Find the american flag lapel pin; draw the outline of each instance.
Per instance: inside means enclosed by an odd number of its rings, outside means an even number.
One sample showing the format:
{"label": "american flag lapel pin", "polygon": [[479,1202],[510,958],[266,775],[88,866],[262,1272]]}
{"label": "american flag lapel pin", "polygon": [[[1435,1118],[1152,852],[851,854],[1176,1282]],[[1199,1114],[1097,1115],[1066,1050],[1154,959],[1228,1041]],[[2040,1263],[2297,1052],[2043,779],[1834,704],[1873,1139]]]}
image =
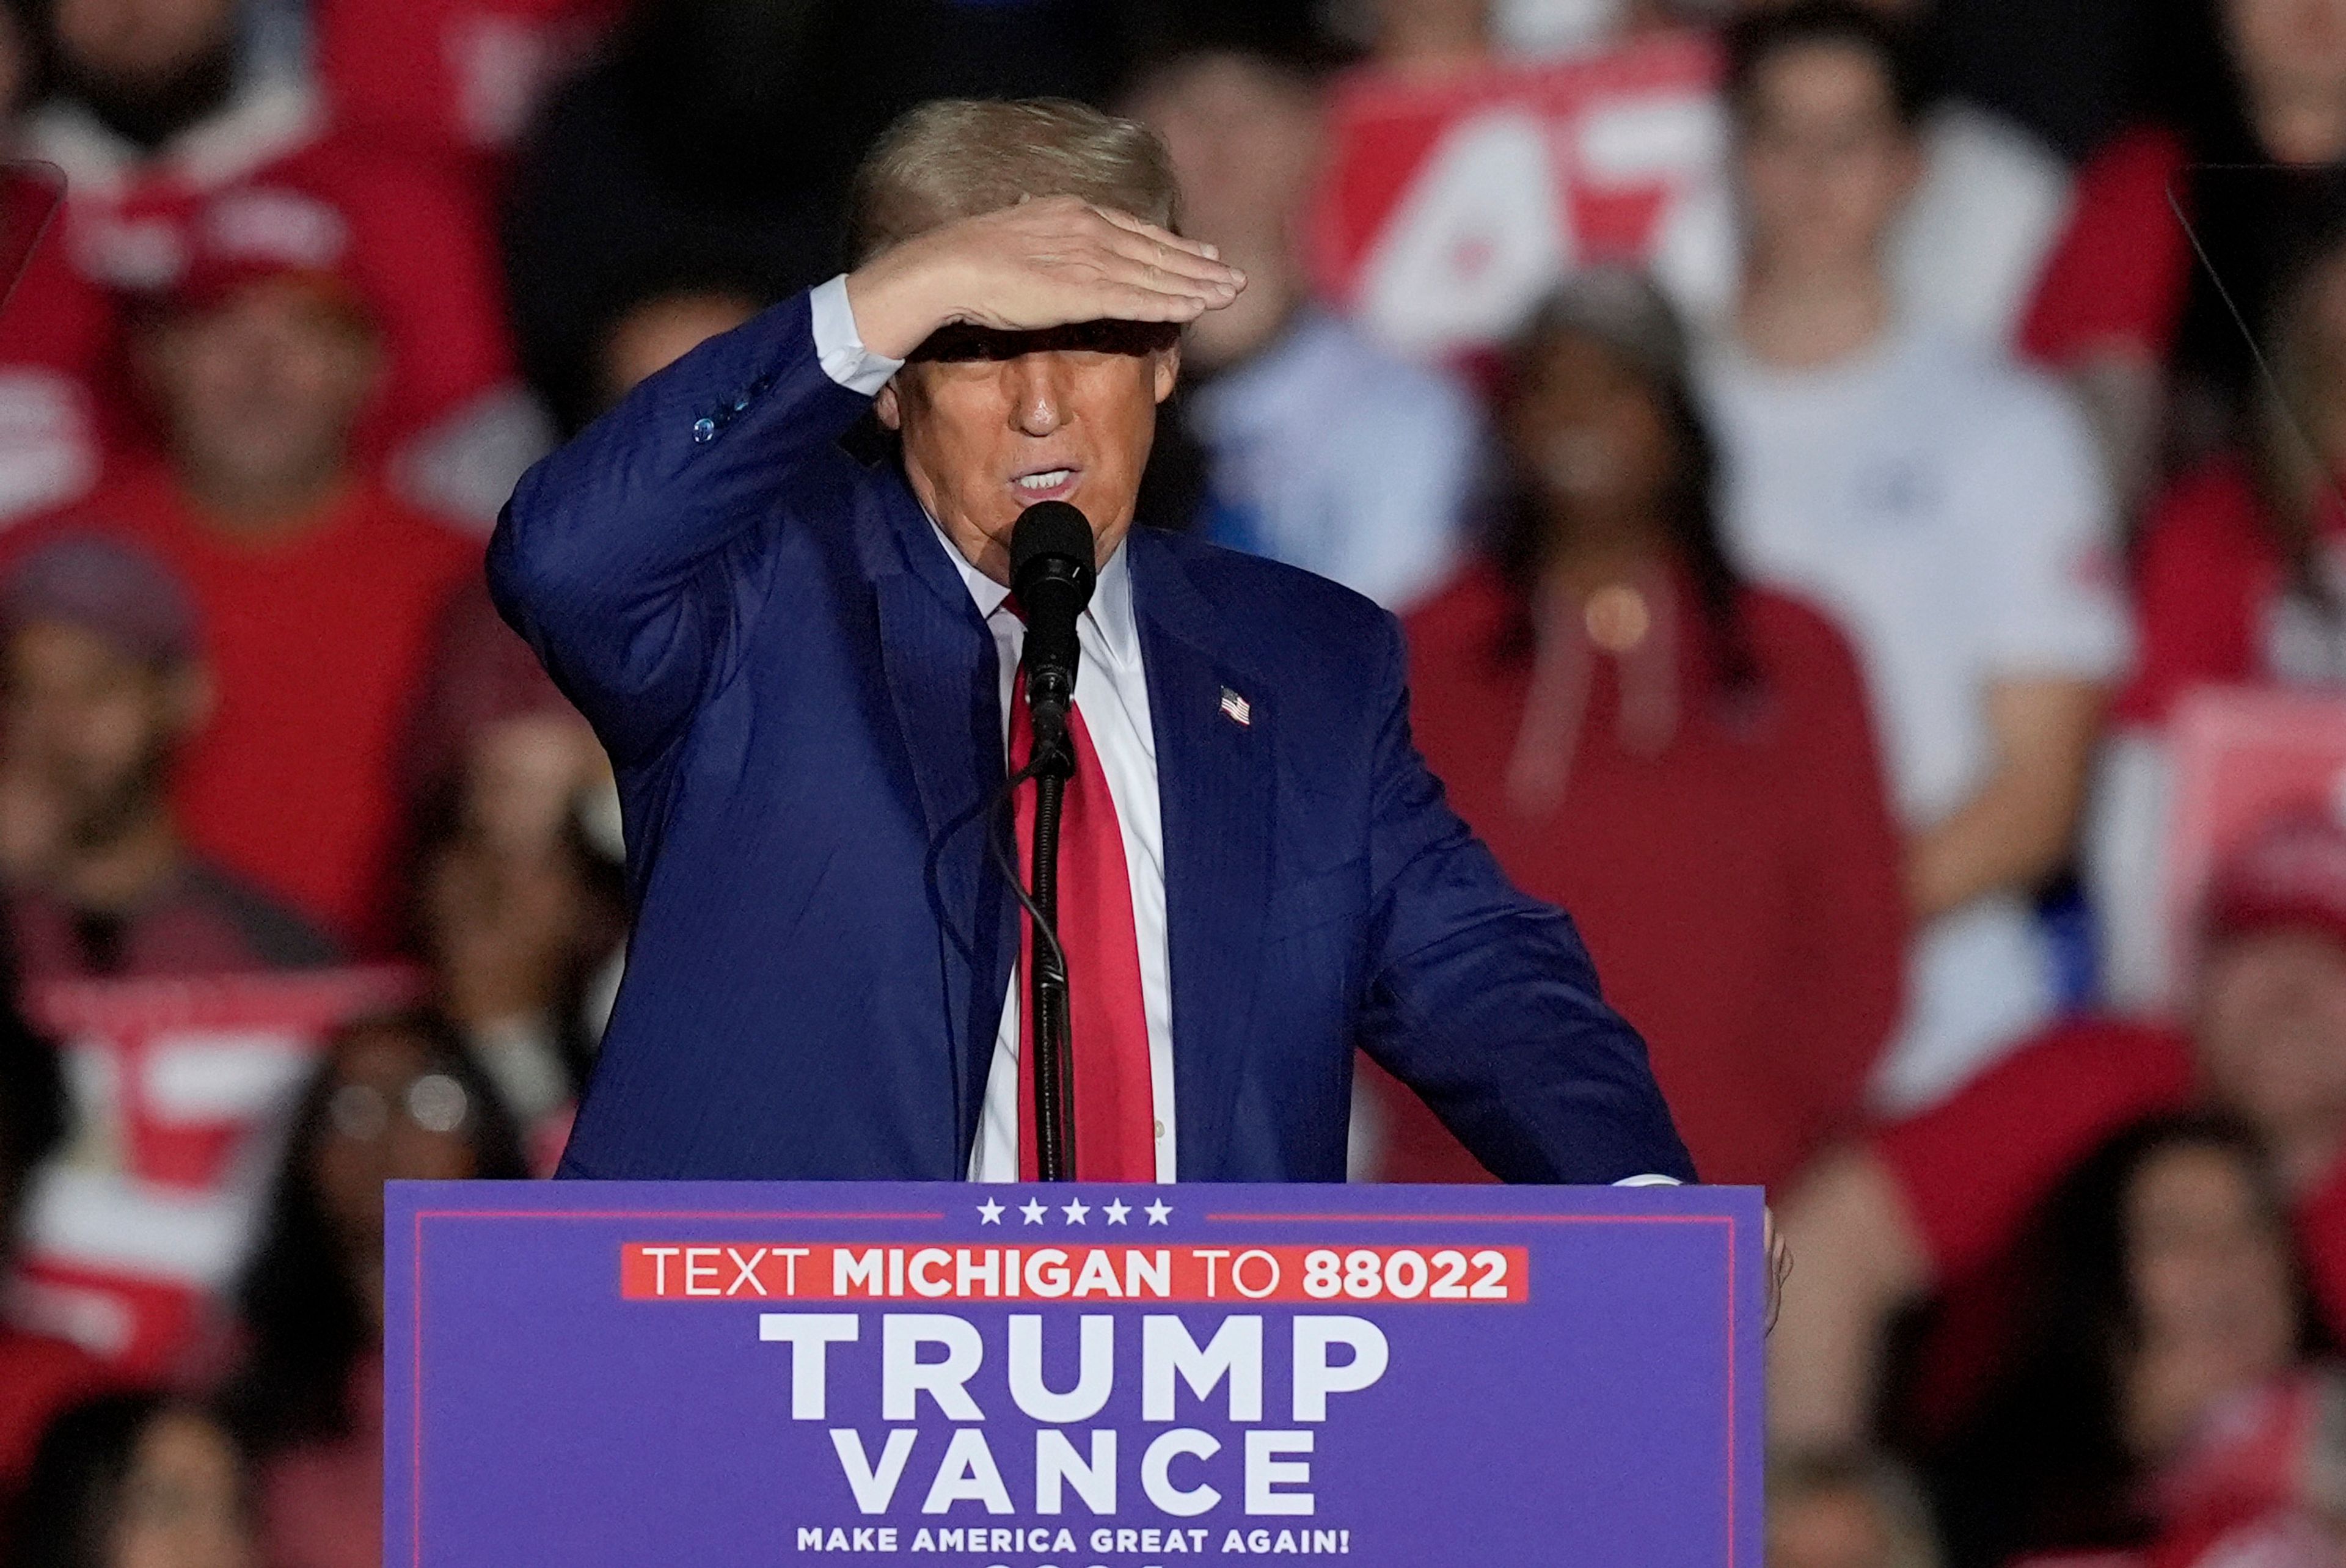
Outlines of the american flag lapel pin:
{"label": "american flag lapel pin", "polygon": [[1221,688],[1219,707],[1223,714],[1232,721],[1241,727],[1251,727],[1251,709],[1249,701],[1234,690],[1226,687]]}

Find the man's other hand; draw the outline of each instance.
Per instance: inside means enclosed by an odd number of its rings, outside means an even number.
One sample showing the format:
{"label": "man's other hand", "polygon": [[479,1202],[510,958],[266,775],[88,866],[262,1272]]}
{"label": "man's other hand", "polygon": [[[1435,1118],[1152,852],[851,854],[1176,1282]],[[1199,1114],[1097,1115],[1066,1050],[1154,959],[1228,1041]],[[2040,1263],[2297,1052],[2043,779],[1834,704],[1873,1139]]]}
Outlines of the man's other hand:
{"label": "man's other hand", "polygon": [[1231,302],[1246,283],[1241,271],[1220,261],[1215,248],[1072,196],[1035,199],[946,225],[882,252],[848,277],[847,290],[858,333],[867,349],[892,359],[905,359],[939,327],[963,323],[1000,331],[1035,331],[1099,319],[1182,323]]}

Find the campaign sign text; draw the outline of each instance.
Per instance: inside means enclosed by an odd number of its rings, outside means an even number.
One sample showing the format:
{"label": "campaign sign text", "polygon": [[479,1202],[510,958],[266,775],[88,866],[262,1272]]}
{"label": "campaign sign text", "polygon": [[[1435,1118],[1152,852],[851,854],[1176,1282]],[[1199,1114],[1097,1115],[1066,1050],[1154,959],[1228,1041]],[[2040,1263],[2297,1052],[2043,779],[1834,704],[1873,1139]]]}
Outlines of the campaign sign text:
{"label": "campaign sign text", "polygon": [[1757,1189],[1330,1186],[995,1187],[923,1184],[393,1183],[387,1196],[385,1562],[393,1567],[772,1568],[877,1557],[1006,1568],[1142,1568],[1256,1557],[1334,1558],[1364,1568],[1494,1563],[1596,1568],[1759,1568],[1763,1251]]}

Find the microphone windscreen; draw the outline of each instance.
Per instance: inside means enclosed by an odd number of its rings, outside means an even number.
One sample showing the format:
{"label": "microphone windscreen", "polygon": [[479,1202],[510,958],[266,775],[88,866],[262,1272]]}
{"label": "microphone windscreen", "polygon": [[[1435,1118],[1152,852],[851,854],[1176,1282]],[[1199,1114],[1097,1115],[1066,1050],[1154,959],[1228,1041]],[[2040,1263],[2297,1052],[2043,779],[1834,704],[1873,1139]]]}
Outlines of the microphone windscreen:
{"label": "microphone windscreen", "polygon": [[1075,505],[1063,501],[1045,501],[1027,507],[1015,523],[1010,548],[1013,584],[1024,576],[1031,564],[1054,556],[1074,561],[1087,570],[1096,570],[1096,540],[1087,520]]}

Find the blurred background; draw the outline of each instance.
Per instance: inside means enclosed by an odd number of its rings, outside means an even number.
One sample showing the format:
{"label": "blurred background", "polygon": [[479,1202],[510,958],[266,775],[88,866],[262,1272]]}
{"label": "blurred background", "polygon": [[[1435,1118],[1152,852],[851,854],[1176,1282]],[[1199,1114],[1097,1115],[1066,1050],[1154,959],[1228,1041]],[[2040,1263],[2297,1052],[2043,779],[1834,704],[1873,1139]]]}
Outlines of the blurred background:
{"label": "blurred background", "polygon": [[[1770,1568],[2335,1568],[2346,1556],[2346,0],[6,0],[0,7],[0,154],[63,170],[65,197],[0,325],[0,1565],[338,1568],[378,1560],[382,1182],[550,1171],[624,963],[627,881],[607,763],[481,586],[482,542],[520,471],[679,353],[837,271],[844,183],[891,117],[932,96],[1069,95],[1148,121],[1170,145],[1196,233],[1250,273],[1240,303],[1192,327],[1143,493],[1143,519],[1320,571],[1399,613],[1409,633],[1417,742],[1515,879],[1573,911],[1711,1181],[1765,1184],[1797,1260],[1771,1345]],[[1363,1063],[1352,1139],[1359,1179],[1487,1180],[1419,1106]],[[0,203],[0,252],[23,250],[38,183]]]}

